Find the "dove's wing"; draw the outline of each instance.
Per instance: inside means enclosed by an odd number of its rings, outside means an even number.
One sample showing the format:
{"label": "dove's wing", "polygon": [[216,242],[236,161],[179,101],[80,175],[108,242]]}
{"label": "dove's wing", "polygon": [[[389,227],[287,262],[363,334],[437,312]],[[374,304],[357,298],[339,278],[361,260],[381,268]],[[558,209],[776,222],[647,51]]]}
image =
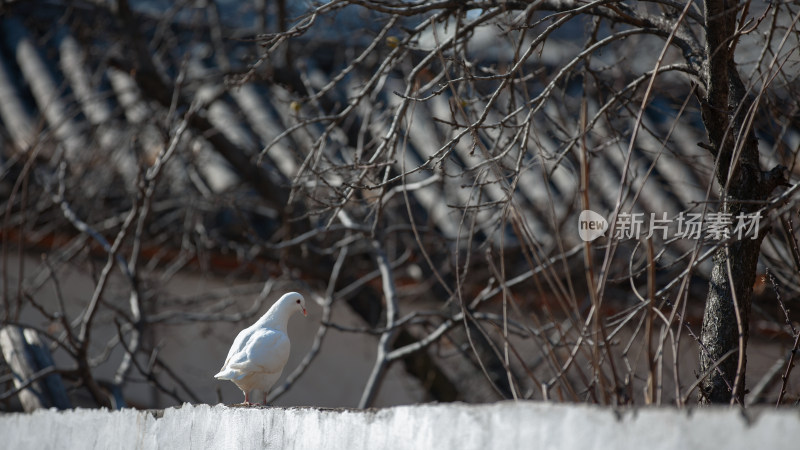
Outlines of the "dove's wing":
{"label": "dove's wing", "polygon": [[226,368],[242,373],[258,372],[277,373],[282,371],[288,360],[290,352],[290,343],[287,335],[283,332],[271,329],[260,329],[253,332],[242,346],[241,350],[233,354],[226,363]]}
{"label": "dove's wing", "polygon": [[227,355],[224,363],[221,369],[222,372],[227,368],[233,356],[241,352],[244,348],[248,339],[253,333],[252,327],[248,327],[241,331],[239,333],[235,339]]}

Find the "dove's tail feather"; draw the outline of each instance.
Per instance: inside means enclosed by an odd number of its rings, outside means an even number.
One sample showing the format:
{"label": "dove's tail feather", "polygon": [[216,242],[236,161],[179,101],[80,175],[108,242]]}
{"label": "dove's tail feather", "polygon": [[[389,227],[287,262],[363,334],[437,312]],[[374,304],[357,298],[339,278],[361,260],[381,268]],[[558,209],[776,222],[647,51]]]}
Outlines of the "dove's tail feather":
{"label": "dove's tail feather", "polygon": [[215,375],[214,374],[214,378],[222,380],[231,380],[240,379],[241,375],[238,371],[232,370],[229,368],[225,368]]}

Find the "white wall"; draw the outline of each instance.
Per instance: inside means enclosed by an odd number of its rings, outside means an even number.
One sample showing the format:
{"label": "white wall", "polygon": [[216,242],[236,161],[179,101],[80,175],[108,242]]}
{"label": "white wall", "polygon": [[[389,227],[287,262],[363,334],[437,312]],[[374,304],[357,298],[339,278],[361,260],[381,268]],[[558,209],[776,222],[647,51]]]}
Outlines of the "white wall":
{"label": "white wall", "polygon": [[748,448],[796,449],[800,440],[800,412],[796,409],[752,409],[746,410],[713,408],[685,410],[667,408],[615,409],[588,406],[530,402],[502,402],[482,405],[451,404],[406,406],[364,411],[360,410],[301,408],[232,408],[220,405],[186,405],[156,413],[134,410],[110,412],[101,410],[41,411],[31,414],[9,414],[0,416],[0,442],[8,449],[182,449],[255,449],[259,448],[346,449],[416,448],[420,449],[555,448],[583,450],[597,448],[620,449],[725,449]]}

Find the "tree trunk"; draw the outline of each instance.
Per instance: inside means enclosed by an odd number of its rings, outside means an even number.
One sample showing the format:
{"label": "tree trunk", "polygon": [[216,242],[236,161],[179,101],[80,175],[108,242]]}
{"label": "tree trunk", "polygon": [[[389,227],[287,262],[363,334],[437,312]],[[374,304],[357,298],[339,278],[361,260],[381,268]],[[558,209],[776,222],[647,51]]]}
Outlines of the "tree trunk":
{"label": "tree trunk", "polygon": [[[730,401],[734,391],[733,386],[737,386],[735,390],[738,401],[743,404],[744,396],[746,357],[745,353],[747,341],[751,291],[755,276],[756,267],[761,239],[741,241],[719,250],[714,256],[714,264],[706,304],[701,334],[700,371],[704,374],[711,371],[701,384],[700,403],[726,403]],[[739,369],[739,351],[742,351],[741,371],[737,380]],[[719,364],[716,369],[712,369],[713,365],[723,357],[727,358]],[[731,277],[734,281],[732,292],[730,281]],[[727,267],[730,260],[730,276]],[[734,305],[734,292],[736,300]]]}
{"label": "tree trunk", "polygon": [[[60,409],[68,409],[72,407],[60,375],[56,372],[53,360],[48,348],[42,341],[35,330],[10,325],[0,328],[0,349],[7,364],[11,370],[16,388],[21,390],[18,397],[25,412],[31,412],[37,409],[53,407]],[[48,375],[47,370],[52,370]]]}
{"label": "tree trunk", "polygon": [[[785,183],[784,168],[777,167],[768,172],[760,171],[757,139],[747,120],[749,111],[753,104],[737,70],[733,57],[736,16],[736,2],[729,0],[705,0],[706,24],[705,92],[700,99],[704,124],[710,141],[709,149],[717,159],[716,178],[721,187],[720,197],[723,201],[718,212],[729,213],[735,226],[739,214],[751,215],[762,206],[754,201],[764,201],[778,185]],[[755,278],[760,246],[765,233],[756,231],[756,235],[745,236],[720,249],[715,255],[701,332],[700,373],[705,377],[701,385],[700,403],[729,403],[735,394],[735,400],[744,405],[746,356],[752,288]]]}

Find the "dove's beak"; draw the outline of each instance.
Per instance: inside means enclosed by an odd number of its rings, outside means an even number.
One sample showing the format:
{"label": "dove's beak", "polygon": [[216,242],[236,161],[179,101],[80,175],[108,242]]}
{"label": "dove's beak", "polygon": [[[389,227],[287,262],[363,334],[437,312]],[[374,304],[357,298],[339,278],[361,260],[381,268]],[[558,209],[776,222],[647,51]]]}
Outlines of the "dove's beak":
{"label": "dove's beak", "polygon": [[304,317],[307,317],[307,312],[305,308],[303,308],[302,311]]}

